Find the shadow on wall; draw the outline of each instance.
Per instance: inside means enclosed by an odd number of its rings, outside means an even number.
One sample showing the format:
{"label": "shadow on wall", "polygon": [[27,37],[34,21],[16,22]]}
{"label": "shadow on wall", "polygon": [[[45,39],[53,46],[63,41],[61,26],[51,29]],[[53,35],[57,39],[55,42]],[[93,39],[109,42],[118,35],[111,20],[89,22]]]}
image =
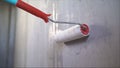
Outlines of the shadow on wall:
{"label": "shadow on wall", "polygon": [[96,25],[92,25],[88,27],[90,27],[90,35],[89,36],[78,39],[72,41],[66,42],[65,41],[65,45],[70,45],[68,46],[78,44],[82,44],[86,42],[87,43],[94,42],[98,42],[102,40],[103,42],[104,40],[105,39],[111,36],[112,34],[110,30],[105,26]]}

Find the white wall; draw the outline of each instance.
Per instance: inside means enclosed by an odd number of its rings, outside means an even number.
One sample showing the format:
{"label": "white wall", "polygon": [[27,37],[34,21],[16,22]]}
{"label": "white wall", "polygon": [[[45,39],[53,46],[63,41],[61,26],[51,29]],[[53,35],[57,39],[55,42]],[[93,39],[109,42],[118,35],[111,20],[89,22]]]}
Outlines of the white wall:
{"label": "white wall", "polygon": [[[63,46],[61,55],[60,60],[63,67],[118,67],[120,63],[120,42],[119,44],[120,38],[120,30],[119,32],[120,26],[120,10],[119,5],[120,7],[120,1],[118,0],[73,0],[68,0],[62,1],[64,0],[60,0],[56,2],[55,1],[56,8],[57,20],[70,21],[83,23],[87,23],[90,27],[91,30],[89,38],[85,41],[78,40],[71,42],[67,43]],[[69,27],[70,25],[59,25],[59,29],[66,29],[67,26]]]}
{"label": "white wall", "polygon": [[[17,20],[17,25],[16,40],[16,45],[15,49],[16,47],[15,54],[15,67],[41,67],[48,66],[47,63],[48,63],[47,60],[48,56],[47,53],[48,49],[47,49],[49,46],[49,37],[48,39],[49,35],[49,26],[52,24],[45,24],[43,20],[23,11],[23,10],[18,9]],[[34,1],[28,0],[27,2],[36,7],[44,11],[46,11],[46,1],[42,0],[38,1]],[[40,5],[42,6],[39,6]]]}
{"label": "white wall", "polygon": [[35,1],[30,0],[26,1],[47,13],[52,13],[52,14],[51,18],[55,20],[67,21],[83,23],[87,23],[89,25],[91,32],[90,30],[90,35],[87,39],[83,40],[77,40],[63,44],[64,43],[59,44],[55,43],[52,39],[52,34],[54,34],[59,30],[63,30],[72,26],[74,25],[53,24],[49,22],[48,24],[45,24],[44,21],[38,18],[19,9],[18,12],[17,32],[16,33],[16,41],[15,62],[15,67],[54,67],[52,66],[61,67],[120,67],[120,52],[119,54],[120,48],[120,42],[119,44],[120,38],[120,30],[119,32],[120,26],[120,10],[119,5],[120,7],[120,1],[118,0],[39,0]]}

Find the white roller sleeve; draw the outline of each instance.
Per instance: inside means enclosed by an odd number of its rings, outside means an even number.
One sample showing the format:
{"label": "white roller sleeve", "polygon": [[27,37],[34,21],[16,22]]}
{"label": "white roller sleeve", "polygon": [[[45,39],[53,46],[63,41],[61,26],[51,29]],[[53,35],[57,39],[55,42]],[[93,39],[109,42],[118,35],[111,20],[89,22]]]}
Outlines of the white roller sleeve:
{"label": "white roller sleeve", "polygon": [[55,34],[54,38],[56,42],[66,42],[70,41],[84,37],[88,36],[89,34],[89,29],[87,25],[85,24],[82,25],[87,27],[86,28],[84,31],[80,26],[81,25],[77,25],[67,29],[56,34]]}

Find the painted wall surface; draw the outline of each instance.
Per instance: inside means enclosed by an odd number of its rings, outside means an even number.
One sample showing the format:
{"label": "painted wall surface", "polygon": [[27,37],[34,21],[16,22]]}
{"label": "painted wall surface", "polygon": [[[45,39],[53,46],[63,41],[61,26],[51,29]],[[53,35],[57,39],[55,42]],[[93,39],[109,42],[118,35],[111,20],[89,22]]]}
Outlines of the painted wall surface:
{"label": "painted wall surface", "polygon": [[[60,50],[62,51],[61,54],[59,61],[60,61],[62,66],[65,67],[119,67],[120,65],[120,30],[119,32],[120,26],[120,10],[119,5],[120,7],[120,1],[118,0],[73,0],[59,0],[59,2],[57,1],[55,2],[56,14],[56,20],[70,21],[74,22],[87,23],[90,27],[90,36],[85,40],[76,40],[72,42],[69,42],[63,45],[63,48]],[[58,25],[58,29],[65,29],[68,27],[70,27],[70,25]]]}
{"label": "painted wall surface", "polygon": [[[47,56],[47,51],[49,44],[48,42],[49,38],[48,39],[49,33],[49,24],[45,24],[44,21],[39,18],[36,17],[20,9],[18,9],[17,18],[16,39],[15,55],[15,67],[41,67],[48,66],[47,64],[47,60],[48,54]],[[45,10],[46,8],[46,4],[45,2],[47,1],[42,0],[38,1],[40,0],[35,1],[31,0],[26,1],[28,0],[24,1],[27,2],[32,5],[42,10],[47,11]],[[39,6],[40,5],[42,6]]]}
{"label": "painted wall surface", "polygon": [[84,23],[88,24],[90,28],[90,36],[86,39],[80,39],[73,41],[65,43],[55,43],[53,39],[52,39],[54,34],[58,32],[59,30],[63,30],[75,25],[59,24],[54,24],[50,22],[48,24],[44,23],[44,21],[39,18],[36,17],[19,9],[18,12],[16,39],[15,61],[15,67],[74,67],[120,67],[120,30],[119,32],[120,26],[120,7],[119,9],[120,4],[120,0],[38,0],[34,1],[30,0],[26,1],[28,3],[42,10],[47,13],[51,13],[53,15],[49,18],[51,18],[55,20],[66,21]]}

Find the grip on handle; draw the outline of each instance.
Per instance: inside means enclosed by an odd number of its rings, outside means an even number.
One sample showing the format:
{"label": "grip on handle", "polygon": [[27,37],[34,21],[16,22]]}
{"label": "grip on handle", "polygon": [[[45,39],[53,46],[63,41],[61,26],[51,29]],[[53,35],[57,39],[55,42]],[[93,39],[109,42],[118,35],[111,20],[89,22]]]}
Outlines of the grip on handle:
{"label": "grip on handle", "polygon": [[15,5],[18,7],[36,16],[42,18],[47,24],[48,20],[48,16],[52,15],[51,14],[47,14],[36,8],[26,3],[21,0],[18,0],[17,4]]}

